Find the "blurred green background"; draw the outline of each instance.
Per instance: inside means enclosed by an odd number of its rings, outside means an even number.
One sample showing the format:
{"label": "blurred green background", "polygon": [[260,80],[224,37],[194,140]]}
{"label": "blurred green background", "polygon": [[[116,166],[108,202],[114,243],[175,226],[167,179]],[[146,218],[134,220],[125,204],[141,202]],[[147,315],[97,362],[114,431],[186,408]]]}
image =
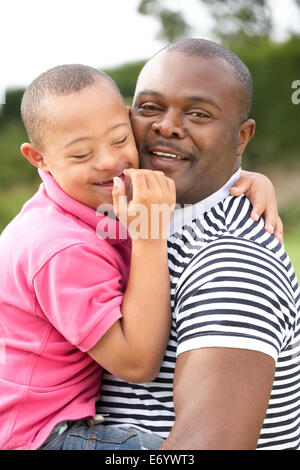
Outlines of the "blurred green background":
{"label": "blurred green background", "polygon": [[[218,0],[199,0],[207,6],[214,21],[214,37],[239,55],[247,65],[252,73],[254,84],[254,97],[251,115],[256,121],[257,125],[255,137],[250,143],[244,156],[243,167],[250,170],[259,171],[269,176],[275,187],[278,200],[280,214],[284,223],[285,246],[295,268],[299,280],[300,277],[300,159],[300,34],[292,31],[284,41],[278,42],[272,38],[272,14],[267,3],[261,0],[250,2],[243,0],[227,1],[226,5]],[[22,156],[19,150],[21,144],[28,139],[20,118],[20,101],[24,90],[6,90],[6,104],[0,108],[0,232],[18,212],[26,200],[34,194],[40,183],[35,169]],[[184,12],[165,8],[163,2],[158,0],[144,0],[139,3],[139,14],[154,16],[161,27],[157,35],[164,44],[182,37],[202,36],[194,33],[185,17]],[[125,64],[106,71],[117,83],[126,102],[130,104],[134,91],[136,79],[144,61]],[[300,1],[294,0],[296,5],[300,8]]]}

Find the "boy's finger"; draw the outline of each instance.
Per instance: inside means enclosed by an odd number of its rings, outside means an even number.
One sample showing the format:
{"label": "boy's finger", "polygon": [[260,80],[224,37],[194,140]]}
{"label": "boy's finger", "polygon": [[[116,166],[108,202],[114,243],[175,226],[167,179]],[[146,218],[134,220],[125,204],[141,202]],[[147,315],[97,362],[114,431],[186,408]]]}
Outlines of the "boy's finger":
{"label": "boy's finger", "polygon": [[238,196],[242,194],[244,194],[245,191],[249,189],[249,180],[243,177],[240,177],[229,190],[230,194],[234,196]]}
{"label": "boy's finger", "polygon": [[113,180],[114,185],[113,188],[113,193],[117,196],[126,195],[126,189],[124,181],[119,177],[114,177]]}
{"label": "boy's finger", "polygon": [[265,229],[268,233],[273,234],[277,223],[278,214],[277,213],[272,206],[267,204],[263,215],[264,216],[265,224]]}
{"label": "boy's finger", "polygon": [[132,186],[132,201],[135,202],[140,202],[144,200],[147,194],[149,188],[145,174],[141,171],[136,170],[134,171],[126,172],[126,176],[129,176]]}
{"label": "boy's finger", "polygon": [[156,194],[161,196],[164,192],[167,186],[166,185],[166,178],[163,172],[157,171],[152,171],[150,172],[145,174],[145,175],[149,189],[154,193],[155,192]]}
{"label": "boy's finger", "polygon": [[277,220],[277,221],[274,232],[274,236],[283,246],[284,233],[283,228],[283,224],[281,219],[278,215]]}
{"label": "boy's finger", "polygon": [[[255,221],[257,221],[261,215],[262,215],[264,210],[266,207],[266,201],[261,199],[261,195],[256,194],[252,193],[251,198],[251,203],[253,207],[250,217]],[[265,215],[268,215],[267,208],[265,211]]]}
{"label": "boy's finger", "polygon": [[126,213],[127,206],[126,197],[126,190],[125,183],[118,177],[114,177],[113,180],[114,184],[112,193],[115,216],[119,218]]}

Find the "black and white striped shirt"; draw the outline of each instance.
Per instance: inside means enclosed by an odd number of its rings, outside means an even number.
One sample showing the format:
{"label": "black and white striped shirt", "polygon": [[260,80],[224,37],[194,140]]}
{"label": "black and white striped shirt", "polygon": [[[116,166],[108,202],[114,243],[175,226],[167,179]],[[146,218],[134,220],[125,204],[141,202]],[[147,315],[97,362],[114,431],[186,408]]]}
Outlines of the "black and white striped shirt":
{"label": "black and white striped shirt", "polygon": [[237,174],[215,194],[195,205],[176,212],[168,241],[169,268],[171,281],[172,329],[165,357],[158,377],[152,383],[138,384],[127,383],[105,372],[103,378],[101,399],[97,406],[97,413],[107,414],[104,424],[138,428],[166,438],[174,424],[173,393],[173,381],[176,356],[186,351],[206,347],[224,347],[248,349],[263,352],[276,360],[276,373],[267,412],[258,442],[257,449],[300,449],[300,295],[296,277],[287,254],[278,242],[264,230],[264,221],[254,222],[250,217],[251,205],[244,196],[236,197],[228,196],[228,190]]}

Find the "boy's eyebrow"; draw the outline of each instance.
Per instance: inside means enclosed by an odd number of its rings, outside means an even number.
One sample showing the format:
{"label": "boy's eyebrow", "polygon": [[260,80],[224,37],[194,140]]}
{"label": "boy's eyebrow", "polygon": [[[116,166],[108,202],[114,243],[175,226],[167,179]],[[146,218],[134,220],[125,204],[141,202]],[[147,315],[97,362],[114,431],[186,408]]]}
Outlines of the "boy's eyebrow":
{"label": "boy's eyebrow", "polygon": [[90,138],[87,136],[85,137],[83,137],[77,138],[69,142],[65,145],[65,149],[66,148],[70,146],[75,143],[79,142],[80,141],[87,140]]}
{"label": "boy's eyebrow", "polygon": [[[216,103],[214,99],[210,97],[198,96],[188,96],[186,99],[191,102],[197,102],[207,104],[209,104],[215,107],[221,111],[221,110],[220,106]],[[151,95],[159,98],[163,98],[164,95],[159,92],[150,89],[146,89],[141,91],[137,94],[136,99],[137,99],[144,95]]]}
{"label": "boy's eyebrow", "polygon": [[[86,140],[90,139],[90,136],[84,136],[82,137],[76,138],[72,140],[65,145],[65,149],[66,148],[74,144],[75,143]],[[122,122],[124,123],[119,123],[111,126],[107,129],[107,133],[117,128],[125,125],[128,126],[128,123],[126,122]]]}

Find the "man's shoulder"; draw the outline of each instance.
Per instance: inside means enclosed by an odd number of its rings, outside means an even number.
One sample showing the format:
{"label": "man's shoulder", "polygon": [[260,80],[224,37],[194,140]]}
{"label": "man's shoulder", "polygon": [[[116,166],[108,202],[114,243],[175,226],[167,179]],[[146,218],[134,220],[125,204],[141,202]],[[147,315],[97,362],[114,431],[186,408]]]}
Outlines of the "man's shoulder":
{"label": "man's shoulder", "polygon": [[193,220],[191,224],[187,225],[170,240],[171,248],[173,242],[184,249],[185,253],[189,253],[191,258],[198,256],[202,257],[208,255],[210,251],[217,250],[217,247],[228,248],[240,247],[244,250],[251,252],[257,250],[268,255],[284,260],[286,255],[279,241],[276,239],[265,230],[265,223],[262,217],[256,222],[251,218],[252,206],[250,202],[244,195],[237,197],[233,196],[229,196],[216,204],[203,214]]}
{"label": "man's shoulder", "polygon": [[267,232],[264,227],[265,223],[262,217],[256,222],[250,217],[252,209],[250,201],[244,196],[229,196],[216,204],[203,214],[198,216],[189,224],[184,226],[182,230],[172,236],[169,241],[169,258],[170,264],[176,267],[177,276],[194,267],[201,272],[208,264],[215,265],[224,261],[224,255],[244,259],[249,263],[259,256],[268,263],[274,263],[284,269],[288,268],[290,262],[280,242]]}
{"label": "man's shoulder", "polygon": [[222,222],[220,230],[215,232],[211,237],[207,237],[207,241],[216,244],[221,244],[225,242],[235,244],[241,243],[246,248],[247,246],[265,253],[270,252],[277,255],[285,253],[280,242],[267,232],[266,233],[264,219],[261,217],[258,221],[254,221],[251,217],[252,207],[251,203],[244,195],[236,197],[230,195],[206,213],[205,219],[208,224],[213,224],[215,220],[215,213],[219,214],[219,218]]}
{"label": "man's shoulder", "polygon": [[214,279],[233,279],[233,277],[256,277],[258,283],[260,277],[270,284],[278,281],[280,285],[292,293],[296,287],[297,281],[289,258],[280,242],[264,230],[264,222],[262,218],[256,222],[250,218],[252,207],[248,199],[243,196],[237,197],[229,196],[204,214],[203,220],[199,219],[197,222],[198,228],[201,224],[202,238],[198,243],[198,249],[195,249],[187,261],[178,280],[177,291],[188,284],[197,276],[197,284],[202,285]]}

